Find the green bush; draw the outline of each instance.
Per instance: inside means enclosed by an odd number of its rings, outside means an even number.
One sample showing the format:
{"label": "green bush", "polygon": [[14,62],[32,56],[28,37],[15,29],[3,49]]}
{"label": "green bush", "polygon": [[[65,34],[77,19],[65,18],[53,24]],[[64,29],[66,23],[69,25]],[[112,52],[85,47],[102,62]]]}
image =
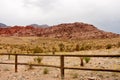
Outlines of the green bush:
{"label": "green bush", "polygon": [[85,62],[88,63],[90,61],[90,57],[84,57]]}

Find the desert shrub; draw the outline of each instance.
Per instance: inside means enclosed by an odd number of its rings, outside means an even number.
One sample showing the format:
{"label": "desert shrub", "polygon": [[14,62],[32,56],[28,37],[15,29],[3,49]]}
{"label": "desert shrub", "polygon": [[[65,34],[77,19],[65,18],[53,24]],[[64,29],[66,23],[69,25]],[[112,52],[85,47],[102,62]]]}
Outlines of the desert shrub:
{"label": "desert shrub", "polygon": [[85,50],[89,50],[93,47],[91,45],[85,45]]}
{"label": "desert shrub", "polygon": [[84,46],[81,46],[80,48],[81,52],[83,50],[85,50]]}
{"label": "desert shrub", "polygon": [[87,44],[83,44],[80,48],[80,50],[89,50],[93,47],[91,45]]}
{"label": "desert shrub", "polygon": [[81,60],[80,66],[84,66],[84,60],[87,64],[90,60],[90,57],[80,57],[80,62]]}
{"label": "desert shrub", "polygon": [[107,44],[106,47],[106,49],[111,49],[112,47],[112,45],[111,44]]}
{"label": "desert shrub", "polygon": [[120,47],[120,42],[118,42],[117,45],[117,47]]}
{"label": "desert shrub", "polygon": [[75,72],[72,76],[73,80],[74,79],[78,78],[79,75],[76,73]]}
{"label": "desert shrub", "polygon": [[78,43],[75,48],[76,51],[79,51],[80,49],[80,45]]}
{"label": "desert shrub", "polygon": [[43,49],[37,46],[37,48],[36,46],[33,50],[33,53],[42,53],[43,51]]}
{"label": "desert shrub", "polygon": [[57,46],[59,46],[60,51],[64,51],[65,49],[65,45],[62,43],[61,43]]}
{"label": "desert shrub", "polygon": [[25,51],[25,46],[20,45],[19,48],[22,52]]}
{"label": "desert shrub", "polygon": [[46,68],[44,68],[43,73],[44,74],[48,74],[49,72],[50,71]]}
{"label": "desert shrub", "polygon": [[31,52],[30,46],[26,46],[25,49],[26,47],[26,52],[29,53]]}
{"label": "desert shrub", "polygon": [[40,64],[43,59],[44,58],[37,56],[39,57],[34,58],[34,61]]}
{"label": "desert shrub", "polygon": [[4,48],[0,46],[0,49]]}
{"label": "desert shrub", "polygon": [[[13,53],[14,47],[15,46],[11,45],[8,44],[4,46],[4,48],[7,52],[8,53]],[[8,60],[12,59],[11,58],[9,54],[8,56]]]}
{"label": "desert shrub", "polygon": [[6,68],[2,71],[11,71],[7,68]]}
{"label": "desert shrub", "polygon": [[55,51],[52,51],[53,56],[55,53]]}
{"label": "desert shrub", "polygon": [[70,44],[65,46],[65,51],[67,52],[71,52],[75,51],[75,47],[74,49],[73,44],[71,46]]}
{"label": "desert shrub", "polygon": [[56,50],[57,51],[55,47],[53,47],[52,50],[52,54],[55,54]]}
{"label": "desert shrub", "polygon": [[85,62],[88,63],[90,61],[90,57],[84,57]]}
{"label": "desert shrub", "polygon": [[95,49],[102,49],[102,46],[101,45],[97,45],[96,44]]}
{"label": "desert shrub", "polygon": [[34,63],[30,61],[29,63],[28,61],[28,66],[27,66],[29,70],[34,68],[33,67],[32,64]]}

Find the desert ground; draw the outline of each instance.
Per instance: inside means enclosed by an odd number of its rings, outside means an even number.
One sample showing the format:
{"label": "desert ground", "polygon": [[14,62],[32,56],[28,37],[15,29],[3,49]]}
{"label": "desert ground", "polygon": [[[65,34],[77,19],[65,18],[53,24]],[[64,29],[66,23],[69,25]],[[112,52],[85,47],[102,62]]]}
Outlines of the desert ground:
{"label": "desert ground", "polygon": [[[14,65],[2,64],[0,64],[0,80],[61,80],[60,71],[61,70],[57,68],[43,67],[38,67],[32,66],[32,68],[31,69],[29,65],[18,65],[18,71],[16,74],[14,71]],[[65,60],[65,66],[77,67],[92,68],[110,69],[120,70],[120,58],[90,58],[89,62],[84,64],[84,66],[80,66],[80,58],[78,57],[66,57]],[[91,71],[75,70],[71,70],[65,69],[65,76],[64,80],[120,80],[120,73],[116,72],[109,72],[95,71]],[[114,44],[116,44],[119,42],[119,38],[116,39],[112,39],[112,41],[109,38],[106,42],[108,41],[108,44],[112,44],[112,49],[110,46],[110,49],[104,48],[105,46],[100,49],[96,50],[94,49],[86,50],[74,51],[68,52],[64,51],[60,52],[60,51],[54,53],[57,54],[93,54],[120,54],[120,48],[115,46]],[[21,38],[14,38],[16,37],[10,38],[9,39],[4,37],[3,37],[1,38],[0,39],[1,47],[6,44],[10,44],[11,45],[16,44],[20,44],[18,45],[29,43],[29,41],[33,41],[35,45],[35,43],[40,43],[41,41],[34,42],[33,40],[38,40],[38,38],[23,38],[25,39]],[[41,60],[40,64],[44,64],[53,65],[59,66],[60,64],[60,59],[61,58],[57,57],[44,56],[39,58],[41,58]],[[33,57],[22,56],[18,57],[18,62],[21,63],[35,63],[35,59],[38,57]],[[0,62],[14,62],[14,56],[10,56],[10,59],[8,59],[8,56],[6,56],[0,55]],[[7,52],[6,48],[2,48],[1,48],[0,53],[7,53]],[[43,53],[45,52],[39,54],[52,54],[52,52]],[[101,42],[101,44],[102,46],[105,40],[100,40]],[[28,54],[26,51],[22,51],[25,52]],[[113,43],[110,42],[114,41]],[[44,40],[43,40],[44,42],[46,41]],[[94,40],[97,41],[99,41],[98,40]],[[4,38],[4,40],[2,39],[3,38]]]}

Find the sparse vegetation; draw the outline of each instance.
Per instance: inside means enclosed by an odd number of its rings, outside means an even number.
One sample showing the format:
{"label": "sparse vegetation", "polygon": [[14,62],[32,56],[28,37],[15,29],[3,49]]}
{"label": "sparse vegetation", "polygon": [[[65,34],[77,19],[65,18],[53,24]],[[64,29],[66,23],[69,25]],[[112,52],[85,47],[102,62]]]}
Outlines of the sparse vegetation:
{"label": "sparse vegetation", "polygon": [[2,49],[2,46],[0,46],[0,49]]}
{"label": "sparse vegetation", "polygon": [[33,53],[42,53],[43,51],[43,49],[37,46],[33,49]]}
{"label": "sparse vegetation", "polygon": [[72,73],[72,78],[74,79],[78,78],[79,74],[78,76],[78,73],[74,73],[73,75]]}
{"label": "sparse vegetation", "polygon": [[98,50],[98,49],[102,49],[104,47],[101,45],[96,45],[94,48]]}
{"label": "sparse vegetation", "polygon": [[28,70],[29,70],[33,69],[33,65],[32,67],[33,62],[29,61],[31,62],[28,62]]}
{"label": "sparse vegetation", "polygon": [[48,68],[44,68],[43,73],[44,74],[48,74],[49,72]]}
{"label": "sparse vegetation", "polygon": [[[6,49],[7,53],[13,53],[14,46],[7,44],[4,46],[4,49]],[[12,59],[11,58],[9,54],[8,56],[8,60]]]}
{"label": "sparse vegetation", "polygon": [[[41,51],[39,53],[39,49],[43,49],[42,50],[43,54],[45,52],[49,52],[48,54],[66,54],[84,54],[91,53],[89,54],[106,53],[115,53],[111,51],[115,50],[113,49],[114,47],[116,51],[114,52],[120,53],[119,48],[120,43],[120,39],[106,39],[88,40],[66,40],[56,39],[52,39],[36,38],[33,43],[29,42],[29,40],[26,40],[27,43],[17,44],[10,44],[8,45],[13,47],[12,53],[14,54],[17,53],[21,50],[22,55],[23,54],[27,54],[31,52],[33,52],[37,53],[42,54]],[[109,60],[109,58],[105,58],[105,63],[104,63],[104,59],[100,61],[101,57],[100,59],[95,58],[91,59],[91,57],[83,57],[81,58],[81,62],[80,64],[80,59],[76,58],[70,58],[72,59],[66,58],[65,59],[65,66],[79,67],[84,66],[85,64],[85,68],[106,68],[106,69],[110,68],[119,69],[119,68],[113,67],[112,68],[112,63],[114,63],[118,65],[118,67],[119,67],[118,62],[119,61],[115,61],[117,62],[111,60],[111,62],[109,63],[109,61],[106,61],[108,59]],[[37,57],[30,57],[30,61],[32,61],[33,62],[28,62],[27,68],[31,70],[32,69],[34,68],[32,65],[33,64],[40,65],[38,64],[42,65],[43,57],[39,56]],[[45,60],[43,61],[47,61],[43,64],[53,65],[54,64],[58,66],[59,66],[59,58],[53,59],[55,60],[45,57],[44,58]],[[36,66],[34,71],[40,72],[38,76],[42,74],[49,74],[51,70],[54,71],[53,69],[49,68],[44,68],[44,67],[39,69]],[[71,78],[76,79],[74,80],[80,79],[80,78],[84,73],[82,74],[82,71],[78,72],[79,71],[75,70],[75,73],[72,73]],[[1,45],[0,45],[2,48],[1,50],[0,48],[1,54],[3,50],[3,52],[7,52],[7,49],[3,47],[8,44],[9,43],[4,44],[6,43],[1,43]],[[90,73],[90,75],[98,75],[98,73]],[[23,57],[24,58],[19,58],[19,62],[21,62],[21,59],[25,58]],[[66,74],[65,72],[65,76],[67,77],[70,75],[68,73],[67,76],[66,75]],[[106,63],[110,64],[110,66],[105,66],[107,65]],[[101,73],[100,77],[105,75]],[[59,71],[58,70],[58,74],[56,70],[57,75],[59,75]],[[62,46],[60,50],[61,42],[63,47]],[[113,78],[114,77],[118,76],[116,75],[113,75]],[[27,60],[26,58],[26,61],[29,60],[29,56]],[[106,48],[108,49],[112,49],[110,50],[106,50]],[[101,62],[99,62],[97,64],[97,60]],[[87,50],[85,51],[80,51],[82,50]],[[93,51],[90,50],[95,50],[95,52]],[[81,80],[84,79],[83,77]],[[110,47],[108,46],[109,44],[110,46]],[[114,59],[118,60],[116,58]],[[57,76],[55,75],[54,75],[55,77]],[[100,49],[102,50],[97,50]],[[91,51],[86,51],[89,50]],[[53,61],[56,60],[55,62]],[[95,64],[94,62],[95,59]],[[37,74],[39,73],[34,73]],[[118,75],[119,78],[119,73]],[[111,75],[108,76],[110,76],[112,77]],[[10,61],[12,61],[11,59]],[[72,64],[71,62],[72,60]],[[21,68],[20,66],[19,68]],[[79,75],[80,73],[81,75]],[[85,74],[84,76],[86,76]],[[116,49],[117,48],[119,49]],[[81,63],[81,66],[80,65]],[[10,70],[11,72],[11,69]]]}
{"label": "sparse vegetation", "polygon": [[80,50],[80,45],[78,44],[76,44],[76,46],[75,50],[78,51]]}
{"label": "sparse vegetation", "polygon": [[107,44],[106,47],[106,49],[111,49],[112,47],[112,45],[111,44]]}
{"label": "sparse vegetation", "polygon": [[56,50],[54,46],[52,49],[52,54],[54,55]]}
{"label": "sparse vegetation", "polygon": [[61,43],[57,46],[59,46],[60,51],[64,51],[65,47],[66,46],[62,43]]}
{"label": "sparse vegetation", "polygon": [[84,57],[85,62],[88,63],[89,63],[90,59],[90,57]]}
{"label": "sparse vegetation", "polygon": [[84,66],[84,59],[87,64],[90,60],[90,57],[80,57],[80,63],[81,61],[80,66]]}
{"label": "sparse vegetation", "polygon": [[[12,42],[5,42],[0,44],[1,48],[0,46],[0,51],[10,53],[29,53],[27,54],[32,53],[43,53],[52,52],[52,54],[55,54],[55,52],[71,52],[76,51],[91,50],[105,49],[118,48],[120,47],[120,38],[106,39],[99,39],[83,40],[68,40],[58,39],[42,38],[27,38],[29,39],[25,38],[21,38],[21,36],[19,39],[24,43],[19,43],[19,42],[15,44]],[[25,40],[23,39],[28,39],[25,42],[21,40]],[[14,38],[16,41],[17,42],[16,38]],[[31,41],[34,41],[32,44]]]}
{"label": "sparse vegetation", "polygon": [[40,64],[43,59],[44,58],[37,56],[39,57],[34,58],[34,61]]}
{"label": "sparse vegetation", "polygon": [[120,46],[120,42],[117,43],[118,49]]}

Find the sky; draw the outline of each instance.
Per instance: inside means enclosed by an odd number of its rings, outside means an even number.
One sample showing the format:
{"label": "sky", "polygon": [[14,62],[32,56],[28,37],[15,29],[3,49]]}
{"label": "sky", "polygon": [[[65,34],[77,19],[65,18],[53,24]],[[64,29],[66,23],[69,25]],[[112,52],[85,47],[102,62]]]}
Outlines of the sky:
{"label": "sky", "polygon": [[0,0],[0,23],[4,23],[7,25],[11,26],[15,25],[19,25],[23,26],[31,24],[37,24],[41,25],[42,24],[46,24],[50,25],[50,26],[59,24],[64,23],[82,22],[92,24],[98,28],[102,30],[118,33],[120,33],[120,0]]}

